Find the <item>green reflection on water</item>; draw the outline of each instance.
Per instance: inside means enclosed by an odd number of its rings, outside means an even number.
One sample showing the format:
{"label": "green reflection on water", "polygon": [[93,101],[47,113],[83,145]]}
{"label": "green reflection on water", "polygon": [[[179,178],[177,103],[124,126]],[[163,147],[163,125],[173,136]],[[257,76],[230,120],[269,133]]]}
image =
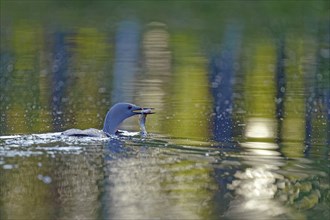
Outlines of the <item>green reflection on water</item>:
{"label": "green reflection on water", "polygon": [[[54,171],[51,167],[48,166],[48,162],[49,158],[45,157],[32,157],[30,160],[10,159],[6,162],[9,164],[14,164],[17,168],[13,172],[6,170],[1,170],[1,213],[0,215],[2,219],[33,219],[35,218],[48,219],[55,214],[56,210],[52,208],[56,205],[56,200],[54,200],[57,190],[50,185],[45,184],[36,177],[41,174],[48,175]],[[37,163],[44,164],[40,168]]]}
{"label": "green reflection on water", "polygon": [[16,133],[39,132],[50,126],[49,101],[51,94],[49,91],[50,84],[46,61],[47,57],[45,51],[44,37],[42,34],[42,29],[33,23],[23,22],[12,27],[12,38],[8,39],[8,49],[12,52],[15,59],[15,64],[10,69],[7,83],[4,85],[7,89],[6,98],[10,100],[6,105],[5,109],[6,113],[7,126],[11,131]]}
{"label": "green reflection on water", "polygon": [[94,28],[80,28],[74,36],[70,39],[67,40],[75,45],[72,50],[73,55],[72,66],[70,69],[70,74],[73,78],[71,87],[70,87],[68,96],[69,100],[75,100],[73,106],[67,105],[67,112],[71,112],[75,115],[72,118],[76,127],[83,128],[102,128],[104,116],[108,109],[111,84],[111,71],[109,68],[109,62],[112,58],[112,49],[106,34]]}
{"label": "green reflection on water", "polygon": [[174,66],[171,93],[171,119],[167,125],[166,132],[174,137],[199,138],[204,138],[208,139],[210,136],[210,106],[211,102],[207,78],[206,61],[198,49],[199,41],[186,34],[178,34],[172,37],[174,57]]}
{"label": "green reflection on water", "polygon": [[[285,63],[286,79],[286,88],[284,88],[286,92],[285,111],[283,126],[283,138],[282,136],[284,142],[297,141],[297,147],[301,146],[302,148],[305,134],[305,101],[304,86],[303,82],[304,74],[303,64],[306,47],[305,49],[306,45],[302,39],[294,40],[294,38],[290,38],[292,42],[288,42],[290,46],[287,52],[287,55]],[[303,152],[301,151],[295,151],[298,152]]]}

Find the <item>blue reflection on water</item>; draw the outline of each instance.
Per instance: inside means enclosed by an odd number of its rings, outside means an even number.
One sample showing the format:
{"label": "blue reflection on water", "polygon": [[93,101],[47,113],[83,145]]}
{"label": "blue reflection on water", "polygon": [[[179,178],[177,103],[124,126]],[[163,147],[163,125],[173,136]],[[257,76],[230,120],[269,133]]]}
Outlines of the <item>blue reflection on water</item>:
{"label": "blue reflection on water", "polygon": [[213,106],[215,115],[214,118],[214,129],[213,127],[214,139],[217,141],[224,142],[228,142],[232,141],[233,137],[233,101],[236,71],[234,66],[237,64],[239,56],[241,41],[241,35],[242,33],[240,24],[234,23],[227,26],[225,30],[225,34],[222,43],[219,54],[214,55],[211,60],[210,67],[210,80],[214,102]]}
{"label": "blue reflection on water", "polygon": [[63,116],[64,111],[65,107],[65,103],[63,101],[67,95],[69,82],[68,83],[69,78],[68,76],[69,60],[70,62],[68,44],[67,40],[68,34],[64,32],[58,32],[54,34],[53,58],[52,71],[53,76],[52,79],[52,111],[53,121],[52,126],[53,124],[54,131],[60,131],[65,123]]}
{"label": "blue reflection on water", "polygon": [[133,82],[137,73],[137,63],[139,60],[140,32],[140,28],[138,23],[134,21],[121,21],[116,33],[115,42],[115,55],[113,75],[113,80],[112,103],[123,102],[132,102],[134,89],[134,85]]}

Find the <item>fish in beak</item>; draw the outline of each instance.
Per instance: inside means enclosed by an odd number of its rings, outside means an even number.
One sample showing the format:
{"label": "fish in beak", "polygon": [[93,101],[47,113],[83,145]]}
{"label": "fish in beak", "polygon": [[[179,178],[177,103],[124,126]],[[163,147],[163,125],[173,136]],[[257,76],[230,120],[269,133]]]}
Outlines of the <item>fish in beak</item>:
{"label": "fish in beak", "polygon": [[132,111],[136,114],[146,114],[144,115],[151,114],[155,114],[154,110],[153,112],[154,108],[144,107],[145,108],[138,107]]}

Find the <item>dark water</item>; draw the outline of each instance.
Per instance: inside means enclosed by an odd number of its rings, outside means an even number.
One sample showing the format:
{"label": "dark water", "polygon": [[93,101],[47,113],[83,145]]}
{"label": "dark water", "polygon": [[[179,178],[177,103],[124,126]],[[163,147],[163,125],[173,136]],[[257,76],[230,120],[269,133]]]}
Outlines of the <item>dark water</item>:
{"label": "dark water", "polygon": [[[1,1],[0,97],[0,219],[330,219],[330,83],[329,62],[330,56],[329,1],[190,1],[157,2],[145,1],[5,1]],[[105,115],[111,105],[121,101],[130,102],[143,106],[155,107],[157,113],[147,117],[147,138],[140,136],[137,116],[126,120],[121,128],[128,131],[123,136],[114,138],[84,138],[62,137],[59,132],[71,128],[102,128]]]}

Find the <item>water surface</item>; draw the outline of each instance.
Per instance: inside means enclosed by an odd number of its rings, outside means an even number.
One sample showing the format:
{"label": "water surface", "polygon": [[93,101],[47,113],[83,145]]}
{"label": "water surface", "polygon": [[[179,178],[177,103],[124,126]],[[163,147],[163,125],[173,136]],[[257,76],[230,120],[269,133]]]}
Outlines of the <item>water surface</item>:
{"label": "water surface", "polygon": [[[329,63],[330,54],[329,5],[327,1],[276,2],[240,1],[227,2],[201,1],[154,2],[144,1],[109,2],[104,1],[5,1],[1,3],[0,123],[0,219],[286,219],[330,219],[330,146],[330,86]],[[147,137],[140,136],[137,116],[129,119],[120,127],[127,133],[117,138],[63,137],[60,132],[70,128],[102,128],[105,115],[112,104],[123,101],[155,108],[157,113],[147,117]]]}

